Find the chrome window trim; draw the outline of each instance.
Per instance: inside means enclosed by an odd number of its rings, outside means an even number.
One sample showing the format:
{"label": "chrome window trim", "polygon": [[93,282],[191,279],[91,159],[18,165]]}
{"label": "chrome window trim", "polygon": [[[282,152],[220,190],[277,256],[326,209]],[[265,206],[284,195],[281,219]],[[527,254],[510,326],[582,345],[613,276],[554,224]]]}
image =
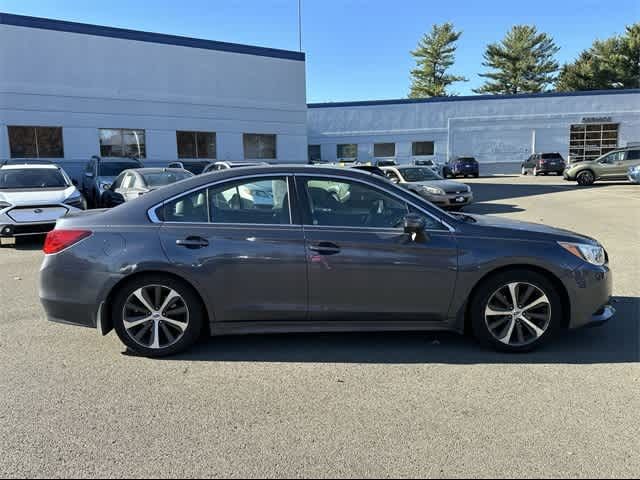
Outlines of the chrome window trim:
{"label": "chrome window trim", "polygon": [[[183,225],[187,224],[198,225],[231,225],[272,226],[276,225],[287,226],[294,226],[292,215],[290,186],[288,177],[293,176],[291,173],[267,173],[263,174],[248,175],[220,180],[197,187],[169,198],[153,206],[147,210],[147,216],[153,223],[160,224]],[[226,183],[233,183],[240,180],[258,178],[264,178],[284,177],[287,188],[287,193],[289,209],[289,218],[290,222],[288,225],[278,224],[242,223],[231,223],[231,224],[208,222],[169,222],[160,220],[155,212],[159,208],[164,206],[165,204],[199,191],[203,190],[207,190],[207,202],[209,205],[208,196],[208,190],[214,186]],[[209,218],[211,218],[210,211]]]}
{"label": "chrome window trim", "polygon": [[[404,198],[400,195],[385,188],[362,179],[350,177],[345,177],[346,179],[365,184],[380,190],[405,202],[444,226],[451,232],[457,231],[450,225],[433,214],[427,211],[422,207],[411,201]],[[305,174],[293,174],[294,177],[325,178],[336,178],[334,175],[323,174],[303,173]],[[346,227],[338,226],[326,226],[333,228],[347,228],[366,229],[377,228],[375,227],[364,227],[350,226]],[[428,231],[442,231],[444,230],[432,229],[428,229]],[[323,227],[316,225],[304,225],[311,227]],[[415,196],[411,191],[407,190],[407,192]],[[386,228],[382,228],[383,231]]]}
{"label": "chrome window trim", "polygon": [[[212,222],[171,222],[161,221],[157,216],[155,211],[162,206],[181,197],[189,195],[197,191],[208,189],[221,184],[234,182],[240,180],[256,178],[275,177],[280,176],[296,178],[300,177],[344,179],[359,182],[381,190],[407,203],[428,216],[437,222],[445,226],[448,231],[452,233],[456,231],[451,225],[412,201],[404,198],[400,195],[385,188],[363,179],[351,177],[343,177],[327,174],[282,172],[283,173],[267,173],[241,176],[232,178],[228,178],[211,182],[173,196],[151,207],[147,211],[147,215],[151,222],[157,224],[180,225],[190,224],[199,225],[226,225],[221,223],[216,224]],[[290,226],[313,227],[347,228],[364,229],[372,230],[377,227],[347,227],[331,226],[299,225],[293,223],[291,204],[291,194],[288,180],[287,187],[289,206]],[[274,224],[250,224],[227,224],[230,225],[259,226],[274,226]],[[421,197],[406,189],[406,193],[416,197],[422,201]],[[444,230],[434,229],[427,229],[427,231],[437,232],[441,232]],[[383,228],[377,230],[389,230]]]}

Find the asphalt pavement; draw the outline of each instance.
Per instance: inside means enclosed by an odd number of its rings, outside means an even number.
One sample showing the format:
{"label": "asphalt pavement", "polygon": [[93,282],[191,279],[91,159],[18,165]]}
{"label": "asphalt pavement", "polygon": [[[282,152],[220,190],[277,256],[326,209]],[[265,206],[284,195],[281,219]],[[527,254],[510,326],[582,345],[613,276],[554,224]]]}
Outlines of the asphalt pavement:
{"label": "asphalt pavement", "polygon": [[37,298],[37,277],[41,258],[41,241],[0,248],[0,476],[5,477],[405,477],[638,477],[640,467],[640,186],[612,182],[584,189],[555,177],[501,177],[468,180],[478,200],[468,211],[546,223],[585,233],[601,240],[609,252],[614,276],[614,301],[619,314],[605,327],[566,333],[540,352],[512,356],[480,349],[471,339],[442,333],[280,335],[215,338],[204,342],[187,354],[164,360],[152,360],[128,355],[114,334],[102,339],[94,330],[47,323]]}

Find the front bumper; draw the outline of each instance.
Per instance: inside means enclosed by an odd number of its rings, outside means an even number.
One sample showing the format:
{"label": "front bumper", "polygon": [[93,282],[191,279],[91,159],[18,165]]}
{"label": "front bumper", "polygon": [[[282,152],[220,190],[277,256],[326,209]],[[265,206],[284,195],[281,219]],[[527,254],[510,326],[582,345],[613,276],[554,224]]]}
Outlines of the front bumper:
{"label": "front bumper", "polygon": [[12,238],[43,235],[49,232],[55,228],[56,223],[46,222],[44,223],[20,223],[0,224],[0,238]]}
{"label": "front bumper", "polygon": [[607,265],[601,267],[585,264],[572,272],[566,284],[570,298],[571,311],[569,327],[573,329],[600,325],[610,320],[615,315],[615,310],[610,304],[612,293],[612,275]]}
{"label": "front bumper", "polygon": [[432,195],[428,194],[420,194],[425,198],[432,203],[440,207],[444,208],[461,207],[469,205],[473,202],[473,193],[462,193],[460,194]]}

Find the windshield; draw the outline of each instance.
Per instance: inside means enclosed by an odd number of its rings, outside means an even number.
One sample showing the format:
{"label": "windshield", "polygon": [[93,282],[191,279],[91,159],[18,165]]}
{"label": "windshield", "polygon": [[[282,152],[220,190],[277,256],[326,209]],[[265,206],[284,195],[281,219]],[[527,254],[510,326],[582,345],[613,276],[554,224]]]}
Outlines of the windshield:
{"label": "windshield", "polygon": [[442,178],[432,170],[429,168],[411,167],[409,168],[402,168],[398,169],[404,178],[408,182],[415,182],[437,180],[441,180]]}
{"label": "windshield", "polygon": [[188,178],[191,178],[193,175],[187,172],[160,172],[158,173],[153,173],[145,174],[144,178],[146,182],[149,187],[159,187],[164,186],[175,183]]}
{"label": "windshield", "polygon": [[125,170],[129,169],[133,169],[140,168],[140,164],[132,162],[105,162],[99,164],[99,176],[108,177],[116,177]]}
{"label": "windshield", "polygon": [[9,170],[0,170],[0,189],[28,189],[51,188],[58,188],[63,189],[69,186],[67,181],[59,170],[55,169],[11,169]]}
{"label": "windshield", "polygon": [[476,164],[477,162],[475,158],[469,157],[462,157],[457,159],[457,162],[459,162],[463,164]]}

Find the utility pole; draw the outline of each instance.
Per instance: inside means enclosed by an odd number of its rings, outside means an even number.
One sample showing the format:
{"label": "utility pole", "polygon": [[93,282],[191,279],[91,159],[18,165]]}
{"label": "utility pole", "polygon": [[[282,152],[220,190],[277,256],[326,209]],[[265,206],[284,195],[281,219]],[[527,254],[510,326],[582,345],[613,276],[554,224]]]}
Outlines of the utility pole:
{"label": "utility pole", "polygon": [[301,13],[302,5],[302,0],[298,0],[298,27],[299,47],[299,51],[302,52],[302,11]]}

